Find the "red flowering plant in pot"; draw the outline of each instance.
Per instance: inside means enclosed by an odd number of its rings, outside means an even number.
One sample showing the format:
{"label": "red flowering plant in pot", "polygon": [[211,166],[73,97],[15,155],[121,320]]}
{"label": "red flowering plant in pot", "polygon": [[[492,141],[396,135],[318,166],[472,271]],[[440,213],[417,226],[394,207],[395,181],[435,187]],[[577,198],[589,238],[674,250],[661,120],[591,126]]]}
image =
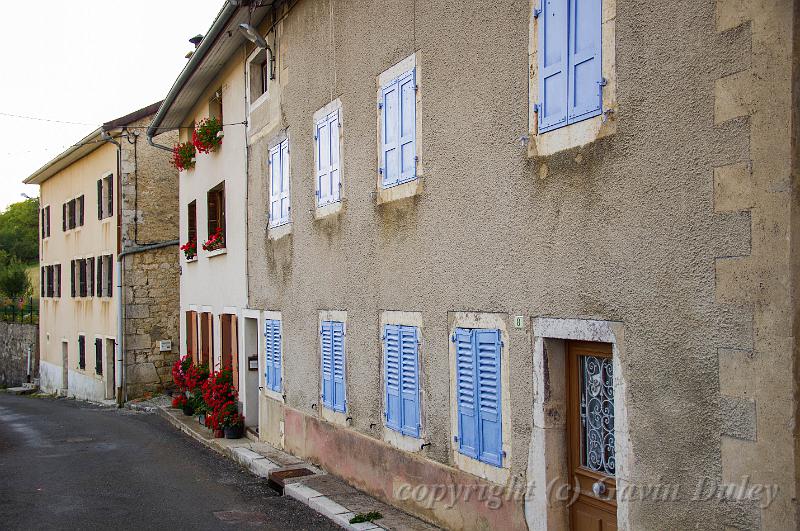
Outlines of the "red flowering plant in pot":
{"label": "red flowering plant in pot", "polygon": [[172,162],[173,166],[180,171],[183,171],[194,168],[195,163],[196,149],[193,143],[189,142],[174,144],[172,154],[173,152]]}
{"label": "red flowering plant in pot", "polygon": [[187,376],[191,376],[191,372],[193,367],[191,358],[187,355],[175,362],[172,368],[172,377],[177,390],[177,397],[174,392],[172,404],[175,408],[181,407],[185,415],[192,415],[194,411],[193,406],[188,400],[187,394],[188,388]]}
{"label": "red flowering plant in pot", "polygon": [[225,241],[225,236],[224,232],[221,227],[217,227],[215,231],[209,238],[202,246],[203,250],[212,251],[224,248],[226,244]]}
{"label": "red flowering plant in pot", "polygon": [[[238,414],[238,391],[233,387],[232,373],[230,369],[225,369],[211,373],[202,386],[203,399],[208,409],[206,416],[206,425],[215,431],[215,436],[222,437],[226,428],[237,425],[237,418],[233,416]],[[235,433],[231,432],[231,439]],[[241,425],[243,426],[243,419]]]}
{"label": "red flowering plant in pot", "polygon": [[217,150],[222,143],[223,134],[222,125],[218,118],[214,117],[210,117],[202,120],[197,126],[192,135],[192,142],[196,149],[201,153],[209,153]]}
{"label": "red flowering plant in pot", "polygon": [[197,254],[197,243],[196,239],[192,239],[185,244],[180,247],[180,250],[183,251],[187,260],[191,260],[195,258]]}

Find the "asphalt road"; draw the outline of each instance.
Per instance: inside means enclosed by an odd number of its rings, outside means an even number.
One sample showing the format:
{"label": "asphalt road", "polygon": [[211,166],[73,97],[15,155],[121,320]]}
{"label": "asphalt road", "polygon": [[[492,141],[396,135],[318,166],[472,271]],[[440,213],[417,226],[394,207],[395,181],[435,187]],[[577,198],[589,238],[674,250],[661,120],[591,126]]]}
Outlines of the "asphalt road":
{"label": "asphalt road", "polygon": [[312,529],[340,529],[327,519],[292,498],[279,496],[261,479],[249,474],[233,463],[185,436],[157,415],[99,407],[72,400],[20,397],[0,393],[0,530],[31,529],[98,529],[197,530],[250,528],[291,530]]}

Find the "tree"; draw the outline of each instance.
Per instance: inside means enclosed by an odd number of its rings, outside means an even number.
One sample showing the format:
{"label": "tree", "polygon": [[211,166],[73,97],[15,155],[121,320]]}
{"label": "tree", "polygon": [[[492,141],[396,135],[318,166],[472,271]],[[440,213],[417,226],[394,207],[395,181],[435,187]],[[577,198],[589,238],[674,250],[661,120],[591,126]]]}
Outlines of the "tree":
{"label": "tree", "polygon": [[23,264],[29,264],[38,260],[39,220],[39,201],[37,197],[9,205],[7,209],[0,214],[0,249]]}
{"label": "tree", "polygon": [[18,300],[30,294],[31,288],[31,283],[26,271],[25,266],[13,259],[0,270],[0,291],[9,298],[13,300]]}

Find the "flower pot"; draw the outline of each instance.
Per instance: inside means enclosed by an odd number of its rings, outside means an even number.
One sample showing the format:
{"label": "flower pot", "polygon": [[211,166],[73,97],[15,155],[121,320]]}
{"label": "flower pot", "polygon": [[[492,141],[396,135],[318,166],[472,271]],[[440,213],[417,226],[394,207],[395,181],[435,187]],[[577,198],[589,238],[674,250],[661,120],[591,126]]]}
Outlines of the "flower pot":
{"label": "flower pot", "polygon": [[225,438],[228,439],[235,439],[242,438],[244,429],[244,425],[237,425],[235,426],[229,426],[224,428]]}
{"label": "flower pot", "polygon": [[194,407],[190,404],[186,403],[188,404],[184,404],[182,408],[184,415],[188,416],[192,416],[194,413]]}
{"label": "flower pot", "polygon": [[217,429],[219,430],[214,430],[214,437],[217,438],[223,438],[225,435],[225,431],[222,429]]}

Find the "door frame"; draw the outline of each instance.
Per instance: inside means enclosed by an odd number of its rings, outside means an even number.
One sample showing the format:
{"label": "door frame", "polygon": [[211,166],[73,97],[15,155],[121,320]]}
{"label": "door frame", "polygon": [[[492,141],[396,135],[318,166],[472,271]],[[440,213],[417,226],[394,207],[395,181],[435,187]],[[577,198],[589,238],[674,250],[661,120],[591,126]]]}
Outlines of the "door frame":
{"label": "door frame", "polygon": [[[530,529],[569,529],[569,470],[567,451],[566,390],[567,359],[566,349],[568,340],[611,343],[614,377],[615,454],[617,471],[625,471],[627,477],[635,472],[635,461],[628,442],[630,438],[627,416],[627,399],[625,370],[626,349],[624,339],[625,326],[622,322],[551,317],[533,317],[530,321],[533,349],[532,385],[535,390],[533,404],[533,425],[528,452],[528,474],[529,488],[525,506],[526,521]],[[617,495],[617,523],[620,529],[629,527],[630,502]]]}

